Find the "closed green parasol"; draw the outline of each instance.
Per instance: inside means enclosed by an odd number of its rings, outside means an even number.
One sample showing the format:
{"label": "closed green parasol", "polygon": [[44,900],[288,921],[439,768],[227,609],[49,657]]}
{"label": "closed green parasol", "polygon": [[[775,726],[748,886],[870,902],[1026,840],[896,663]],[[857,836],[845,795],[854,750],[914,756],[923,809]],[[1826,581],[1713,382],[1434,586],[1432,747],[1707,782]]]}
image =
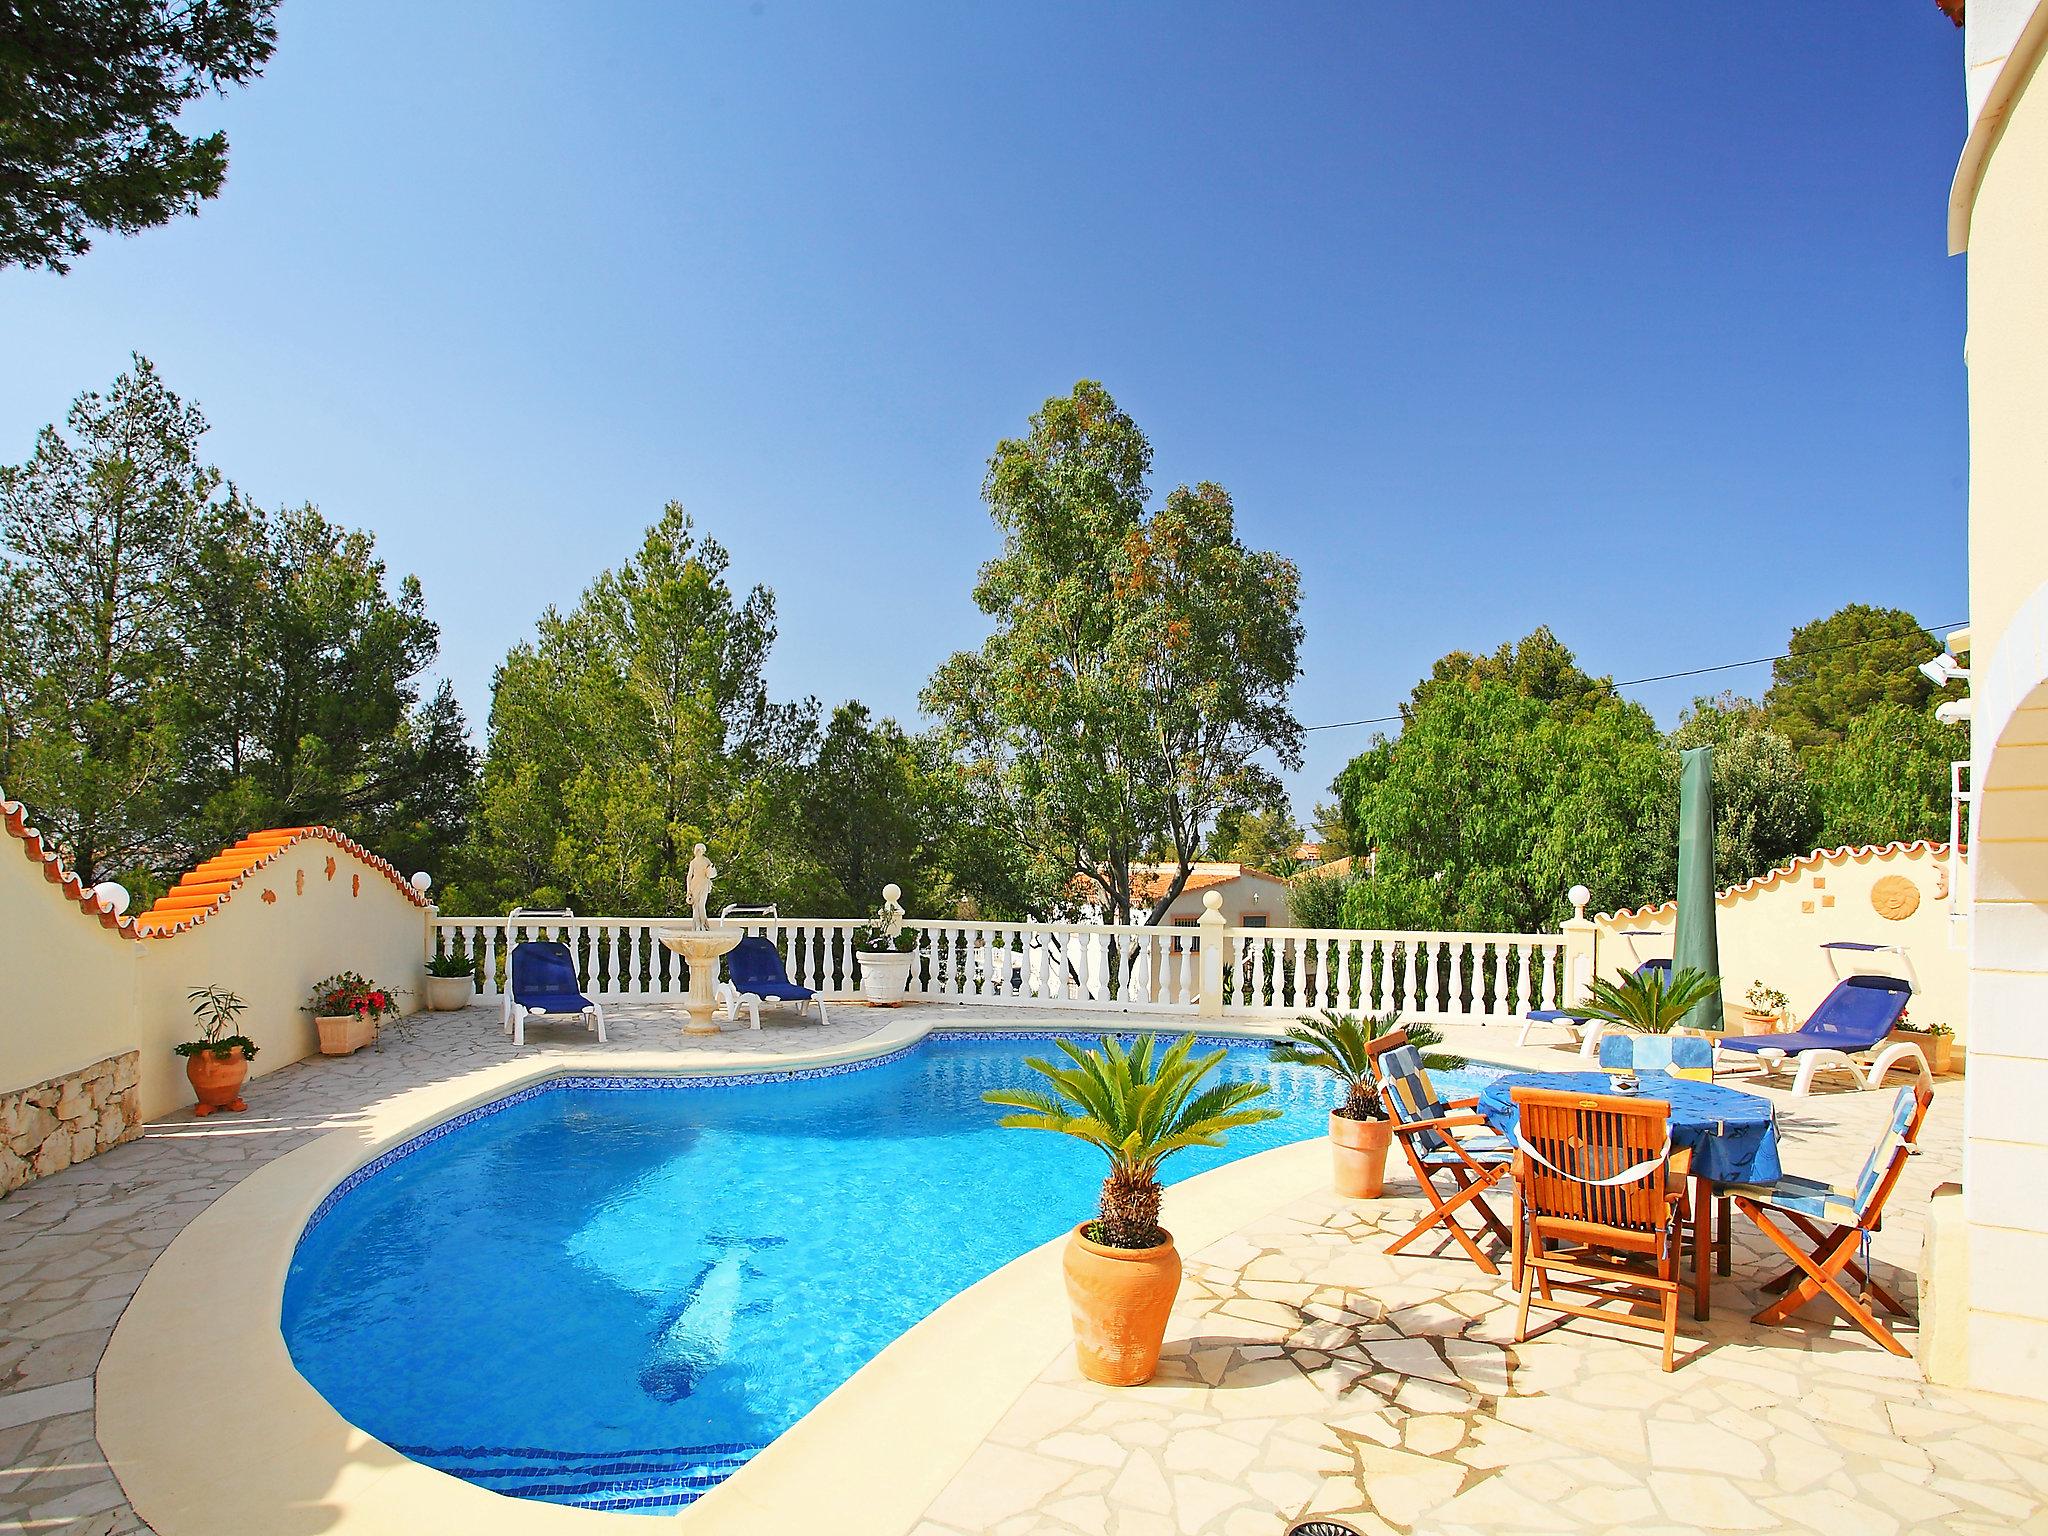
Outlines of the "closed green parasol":
{"label": "closed green parasol", "polygon": [[[1704,745],[1682,752],[1679,821],[1677,914],[1673,965],[1675,974],[1691,969],[1720,978],[1715,894],[1715,811],[1713,791],[1713,748]],[[1723,1027],[1722,1001],[1718,993],[1697,1005],[1683,1020],[1685,1027],[1718,1031]]]}

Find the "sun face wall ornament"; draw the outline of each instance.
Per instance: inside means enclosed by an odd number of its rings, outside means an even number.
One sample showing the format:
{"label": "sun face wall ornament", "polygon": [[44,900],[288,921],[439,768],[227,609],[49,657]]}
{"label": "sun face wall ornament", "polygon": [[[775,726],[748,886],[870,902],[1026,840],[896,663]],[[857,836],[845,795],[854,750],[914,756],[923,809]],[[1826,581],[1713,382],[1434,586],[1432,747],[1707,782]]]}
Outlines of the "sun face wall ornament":
{"label": "sun face wall ornament", "polygon": [[1873,909],[1880,917],[1890,921],[1902,921],[1911,916],[1921,904],[1921,895],[1916,884],[1904,876],[1894,874],[1882,877],[1873,886],[1870,898]]}

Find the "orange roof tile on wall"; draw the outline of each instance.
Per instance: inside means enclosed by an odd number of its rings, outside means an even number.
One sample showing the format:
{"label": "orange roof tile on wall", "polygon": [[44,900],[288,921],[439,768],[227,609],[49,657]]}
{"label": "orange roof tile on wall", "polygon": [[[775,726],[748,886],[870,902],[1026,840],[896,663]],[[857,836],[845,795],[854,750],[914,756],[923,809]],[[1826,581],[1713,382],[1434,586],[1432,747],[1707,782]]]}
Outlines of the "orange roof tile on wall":
{"label": "orange roof tile on wall", "polygon": [[[1874,859],[1928,852],[1938,857],[1948,853],[1950,844],[1927,839],[1822,849],[1787,861],[1758,876],[1716,892],[1716,904],[1732,904],[1736,900],[1775,888],[1787,880],[1822,866],[1869,862]],[[1640,920],[1676,912],[1676,900],[1599,915],[1606,920]]]}
{"label": "orange roof tile on wall", "polygon": [[27,810],[21,803],[0,797],[0,824],[4,824],[6,834],[17,842],[29,859],[40,866],[46,879],[60,888],[62,895],[106,928],[131,939],[137,936],[134,919],[116,915],[100,901],[64,863],[59,853],[47,845],[36,830],[27,825]]}
{"label": "orange roof tile on wall", "polygon": [[325,841],[340,848],[388,879],[414,905],[425,908],[429,903],[394,866],[331,827],[311,826],[268,830],[251,834],[194,868],[134,922],[139,936],[165,937],[188,930],[207,919],[233,896],[249,876],[304,841]]}

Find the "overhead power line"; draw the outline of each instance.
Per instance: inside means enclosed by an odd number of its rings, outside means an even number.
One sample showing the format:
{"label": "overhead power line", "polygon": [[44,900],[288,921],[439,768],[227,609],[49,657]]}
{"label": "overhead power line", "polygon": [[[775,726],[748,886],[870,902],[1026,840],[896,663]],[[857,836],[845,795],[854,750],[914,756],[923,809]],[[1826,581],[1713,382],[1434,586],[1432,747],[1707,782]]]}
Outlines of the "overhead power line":
{"label": "overhead power line", "polygon": [[[1618,682],[1612,686],[1618,690],[1772,663],[1790,658],[1788,653],[1677,671]],[[1304,732],[1332,730],[1398,722],[1403,718],[1399,713],[1389,715],[1303,726]],[[1859,648],[1868,642],[1859,640],[1810,650],[1801,654],[1805,656],[1824,654],[1838,650]],[[1964,627],[1962,622],[1929,625],[1932,631],[1945,632]]]}

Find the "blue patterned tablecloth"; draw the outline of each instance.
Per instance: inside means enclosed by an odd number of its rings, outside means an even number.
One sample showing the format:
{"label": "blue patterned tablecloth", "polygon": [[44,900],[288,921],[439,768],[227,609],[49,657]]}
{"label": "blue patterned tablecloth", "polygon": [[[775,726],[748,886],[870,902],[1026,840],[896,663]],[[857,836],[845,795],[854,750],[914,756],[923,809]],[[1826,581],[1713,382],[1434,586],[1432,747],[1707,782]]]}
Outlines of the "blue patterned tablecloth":
{"label": "blue patterned tablecloth", "polygon": [[[1717,1183],[1769,1183],[1781,1177],[1774,1107],[1760,1096],[1709,1083],[1645,1071],[1639,1075],[1638,1099],[1670,1103],[1673,1150],[1691,1149],[1693,1173]],[[1498,1131],[1512,1139],[1517,1131],[1518,1114],[1511,1095],[1517,1087],[1605,1094],[1614,1092],[1612,1075],[1596,1072],[1512,1073],[1489,1082],[1480,1092],[1478,1110]]]}

